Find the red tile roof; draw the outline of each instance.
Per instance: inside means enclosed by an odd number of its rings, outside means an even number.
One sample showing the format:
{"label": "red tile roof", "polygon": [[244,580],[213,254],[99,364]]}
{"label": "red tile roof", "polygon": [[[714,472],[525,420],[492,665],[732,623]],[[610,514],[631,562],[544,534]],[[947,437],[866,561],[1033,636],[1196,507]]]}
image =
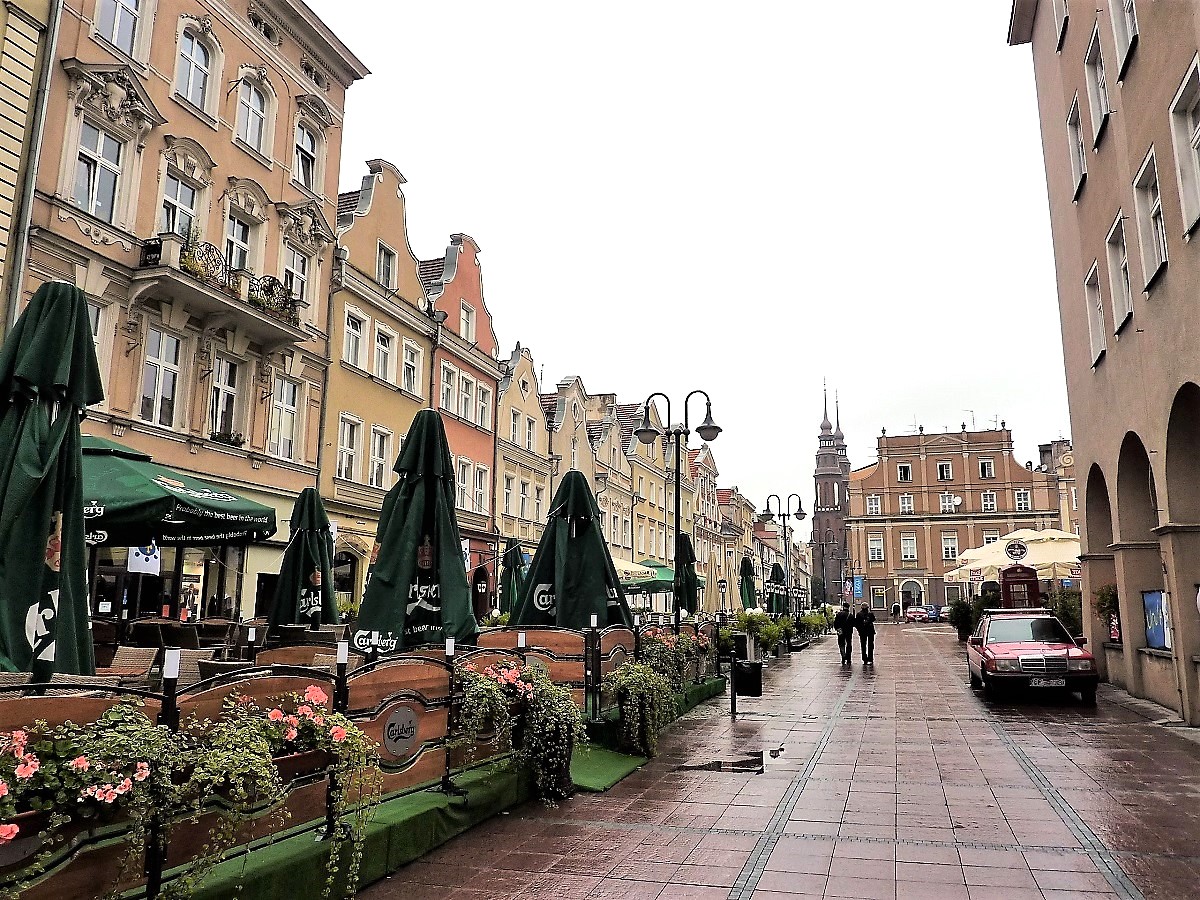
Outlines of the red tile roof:
{"label": "red tile roof", "polygon": [[725,489],[717,488],[717,499],[719,505],[727,505],[732,503],[733,495],[733,489]]}
{"label": "red tile roof", "polygon": [[539,394],[539,400],[548,423],[553,423],[557,414],[558,398],[558,393],[543,394]]}

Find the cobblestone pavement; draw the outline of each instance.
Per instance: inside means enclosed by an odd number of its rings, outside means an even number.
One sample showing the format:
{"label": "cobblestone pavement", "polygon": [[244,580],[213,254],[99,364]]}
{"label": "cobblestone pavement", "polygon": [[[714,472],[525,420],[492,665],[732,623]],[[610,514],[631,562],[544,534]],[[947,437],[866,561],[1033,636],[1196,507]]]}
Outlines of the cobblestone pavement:
{"label": "cobblestone pavement", "polygon": [[[869,900],[1082,900],[1086,898],[1200,898],[1200,746],[1155,717],[1169,714],[1102,686],[1098,709],[1085,709],[1075,697],[1045,696],[993,706],[969,689],[961,646],[944,626],[886,626],[880,630],[875,669],[841,668],[832,639],[770,665],[763,698],[741,700],[737,722],[730,722],[727,696],[703,705],[663,735],[660,757],[604,794],[581,794],[554,810],[532,803],[495,818],[361,893],[368,900],[404,898],[644,898],[648,900],[830,897]],[[736,771],[747,758],[773,747],[783,751],[762,773]]]}

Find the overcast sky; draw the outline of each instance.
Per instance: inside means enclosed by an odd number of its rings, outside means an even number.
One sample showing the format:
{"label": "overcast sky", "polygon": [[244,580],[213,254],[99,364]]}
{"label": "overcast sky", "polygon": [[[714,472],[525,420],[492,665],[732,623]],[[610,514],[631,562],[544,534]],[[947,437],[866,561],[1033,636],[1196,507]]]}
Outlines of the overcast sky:
{"label": "overcast sky", "polygon": [[543,391],[575,373],[592,392],[615,391],[627,403],[662,389],[678,404],[693,387],[712,393],[714,418],[726,430],[713,446],[723,485],[738,485],[761,509],[768,492],[799,492],[809,512],[823,377],[838,392],[853,466],[871,463],[881,426],[895,433],[1009,423],[1021,462],[1036,457],[1036,444],[1069,434],[1046,196],[1029,49],[1005,45],[1009,0],[833,3],[561,2],[307,0],[374,73],[348,93],[341,188],[357,188],[368,158],[384,157],[405,173],[411,245],[421,259],[441,255],[451,232],[470,233],[480,244],[486,300],[505,354],[520,340],[544,371]]}

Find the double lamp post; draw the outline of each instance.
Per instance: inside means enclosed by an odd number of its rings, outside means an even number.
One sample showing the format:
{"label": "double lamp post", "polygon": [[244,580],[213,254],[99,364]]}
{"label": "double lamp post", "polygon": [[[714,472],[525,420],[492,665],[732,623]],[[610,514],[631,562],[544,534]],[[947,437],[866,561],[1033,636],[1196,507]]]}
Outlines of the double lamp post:
{"label": "double lamp post", "polygon": [[[683,425],[672,425],[671,400],[663,392],[655,392],[648,396],[645,403],[642,423],[634,432],[641,443],[651,445],[664,434],[651,420],[650,412],[651,404],[655,397],[662,397],[666,403],[667,413],[667,435],[674,439],[674,538],[675,544],[674,569],[680,565],[680,549],[682,536],[681,521],[681,459],[683,448],[686,448],[686,438],[690,434],[688,422],[688,405],[693,396],[703,394],[706,404],[706,418],[697,426],[696,431],[701,440],[708,442],[714,441],[723,430],[711,418],[711,399],[705,391],[696,389],[686,395],[683,405]],[[680,595],[682,583],[677,571],[673,582],[674,610],[674,630],[676,634],[680,632],[682,600]]]}
{"label": "double lamp post", "polygon": [[[793,597],[791,593],[790,570],[790,562],[791,548],[788,531],[788,519],[794,516],[798,524],[807,516],[802,507],[801,497],[795,493],[790,493],[787,497],[786,504],[778,494],[769,494],[767,500],[763,518],[770,523],[778,514],[782,521],[782,533],[783,539],[785,582],[784,589],[788,611],[795,614]],[[775,501],[776,511],[772,511],[771,504],[772,497]],[[793,497],[795,501],[794,510],[792,503]]]}

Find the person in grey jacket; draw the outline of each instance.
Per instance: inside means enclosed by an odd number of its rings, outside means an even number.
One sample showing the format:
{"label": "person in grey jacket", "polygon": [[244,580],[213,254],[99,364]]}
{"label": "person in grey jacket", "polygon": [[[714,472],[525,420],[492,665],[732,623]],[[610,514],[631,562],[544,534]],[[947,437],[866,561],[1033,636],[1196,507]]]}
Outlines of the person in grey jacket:
{"label": "person in grey jacket", "polygon": [[835,616],[833,626],[837,633],[842,665],[849,665],[851,661],[853,635],[856,625],[856,620],[849,603],[844,601],[842,608]]}
{"label": "person in grey jacket", "polygon": [[854,627],[859,633],[862,657],[864,664],[873,664],[873,648],[876,631],[875,624],[876,618],[867,603],[863,603],[859,611],[854,617]]}

